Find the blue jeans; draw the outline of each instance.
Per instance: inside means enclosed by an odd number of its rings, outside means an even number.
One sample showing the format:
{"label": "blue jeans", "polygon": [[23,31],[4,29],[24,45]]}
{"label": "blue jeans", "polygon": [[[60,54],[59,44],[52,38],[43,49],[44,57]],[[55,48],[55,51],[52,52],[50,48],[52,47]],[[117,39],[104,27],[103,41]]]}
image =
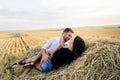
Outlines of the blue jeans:
{"label": "blue jeans", "polygon": [[46,73],[52,70],[53,69],[53,65],[51,60],[50,58],[49,63],[45,63],[43,60],[40,66],[42,70],[42,72]]}

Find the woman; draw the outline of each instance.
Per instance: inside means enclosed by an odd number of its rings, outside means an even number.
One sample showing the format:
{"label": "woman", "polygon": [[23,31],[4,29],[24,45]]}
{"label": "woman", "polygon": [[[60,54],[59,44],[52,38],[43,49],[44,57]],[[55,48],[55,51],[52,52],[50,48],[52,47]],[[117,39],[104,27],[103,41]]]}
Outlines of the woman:
{"label": "woman", "polygon": [[68,64],[72,62],[72,61],[76,59],[83,54],[81,53],[84,52],[85,48],[85,43],[83,39],[78,36],[77,36],[73,39],[75,40],[71,43],[71,47],[69,48],[62,48],[57,51],[53,54],[52,61],[54,69],[58,69],[60,67],[64,64]]}
{"label": "woman", "polygon": [[[63,47],[53,53],[53,55],[50,55],[51,57],[49,61],[49,63],[45,63],[45,62],[41,60],[42,56],[39,61],[38,61],[39,60],[35,58],[37,57],[33,56],[33,57],[19,62],[19,64],[20,64],[26,67],[27,66],[28,66],[24,71],[19,77],[19,78],[23,78],[30,72],[33,67],[34,67],[38,70],[43,72],[46,73],[52,70],[53,69],[57,69],[63,65],[64,64],[68,64],[72,62],[72,61],[76,59],[80,56],[81,56],[82,52],[84,52],[85,48],[85,43],[83,39],[81,37],[77,36],[76,36],[72,42],[70,43],[70,47],[68,48],[63,48]],[[15,65],[13,66],[11,67],[13,67],[17,66]],[[33,61],[36,60],[38,60],[37,61]]]}

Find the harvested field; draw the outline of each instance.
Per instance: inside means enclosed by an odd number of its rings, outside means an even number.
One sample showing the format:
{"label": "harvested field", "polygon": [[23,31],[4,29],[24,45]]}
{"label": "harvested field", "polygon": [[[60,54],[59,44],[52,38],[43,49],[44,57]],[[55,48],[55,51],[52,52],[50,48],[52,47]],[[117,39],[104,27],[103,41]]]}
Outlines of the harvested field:
{"label": "harvested field", "polygon": [[[74,61],[69,65],[64,66],[58,69],[59,70],[54,70],[46,74],[44,74],[34,69],[25,77],[25,80],[120,80],[120,29],[118,28],[104,28],[93,28],[95,29],[89,28],[85,29],[79,29],[75,30],[75,32],[74,36],[77,35],[82,36],[86,43],[86,49],[82,56],[78,58],[78,59]],[[8,54],[3,58],[1,56],[3,56],[1,52],[0,54],[1,59],[0,66],[0,79],[5,80],[18,80],[18,76],[21,72],[21,70],[17,69],[11,71],[7,71],[7,73],[6,74],[2,73],[5,68],[5,66],[7,66],[13,63],[18,61],[23,58],[27,56],[31,56],[40,51],[41,45],[45,42],[41,42],[43,43],[38,45],[33,45],[37,47],[31,47],[19,56],[16,56]],[[25,32],[28,33],[30,35],[34,36],[36,40],[40,41],[40,39],[44,39],[44,41],[45,41],[51,37],[54,36],[60,36],[58,35],[62,32],[60,31],[47,31],[49,32],[43,31],[43,33],[41,32]],[[1,42],[6,39],[2,37]],[[41,36],[40,38],[38,37]],[[27,41],[26,39],[25,41]],[[2,45],[4,45],[3,43]],[[42,35],[43,34],[45,35]],[[51,35],[48,35],[49,34]],[[2,50],[1,51],[2,53]]]}

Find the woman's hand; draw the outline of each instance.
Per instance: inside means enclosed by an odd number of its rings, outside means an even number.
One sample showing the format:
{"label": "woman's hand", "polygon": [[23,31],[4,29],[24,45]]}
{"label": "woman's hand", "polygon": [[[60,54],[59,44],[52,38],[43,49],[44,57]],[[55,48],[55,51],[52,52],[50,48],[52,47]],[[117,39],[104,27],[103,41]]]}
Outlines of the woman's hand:
{"label": "woman's hand", "polygon": [[59,46],[58,47],[59,49],[62,48],[65,43],[65,42],[63,38],[63,36],[60,40]]}

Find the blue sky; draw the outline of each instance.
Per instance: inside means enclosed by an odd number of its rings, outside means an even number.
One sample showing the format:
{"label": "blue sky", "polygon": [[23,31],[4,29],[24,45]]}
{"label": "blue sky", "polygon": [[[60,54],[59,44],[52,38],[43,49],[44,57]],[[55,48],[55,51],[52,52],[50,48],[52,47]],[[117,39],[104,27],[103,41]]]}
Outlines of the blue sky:
{"label": "blue sky", "polygon": [[39,29],[48,28],[52,28],[73,27],[85,26],[98,25],[109,25],[120,24],[120,0],[0,0],[0,31],[5,30],[15,30],[34,29]]}

